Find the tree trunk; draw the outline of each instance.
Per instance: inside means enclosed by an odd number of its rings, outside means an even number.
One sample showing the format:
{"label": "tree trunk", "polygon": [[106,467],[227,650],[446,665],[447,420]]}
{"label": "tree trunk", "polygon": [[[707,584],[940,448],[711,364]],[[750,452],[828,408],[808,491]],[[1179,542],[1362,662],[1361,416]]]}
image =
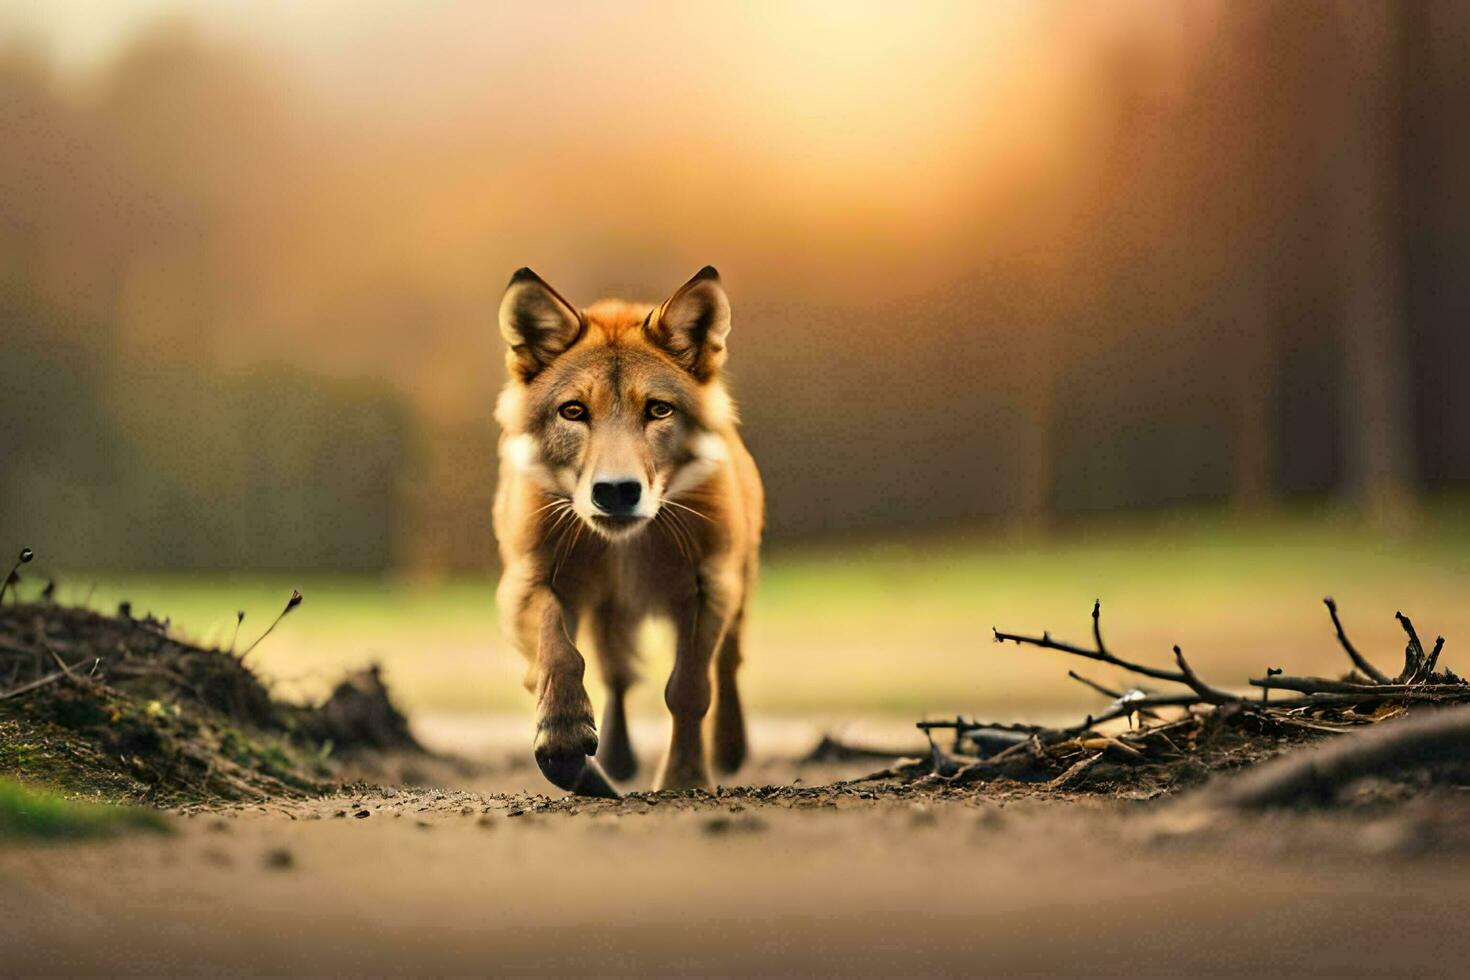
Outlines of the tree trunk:
{"label": "tree trunk", "polygon": [[1328,150],[1333,216],[1331,246],[1336,257],[1344,356],[1343,413],[1345,488],[1352,501],[1375,523],[1394,522],[1408,515],[1415,484],[1401,262],[1403,253],[1398,226],[1397,116],[1399,111],[1399,8],[1394,0],[1362,0],[1334,7],[1341,19],[1346,74],[1342,94],[1344,111],[1337,144]]}
{"label": "tree trunk", "polygon": [[1267,276],[1254,269],[1240,284],[1230,308],[1236,319],[1233,330],[1236,342],[1232,360],[1234,370],[1231,448],[1232,502],[1239,511],[1257,513],[1269,509],[1273,501],[1274,451],[1274,382],[1275,360],[1271,331],[1272,307]]}

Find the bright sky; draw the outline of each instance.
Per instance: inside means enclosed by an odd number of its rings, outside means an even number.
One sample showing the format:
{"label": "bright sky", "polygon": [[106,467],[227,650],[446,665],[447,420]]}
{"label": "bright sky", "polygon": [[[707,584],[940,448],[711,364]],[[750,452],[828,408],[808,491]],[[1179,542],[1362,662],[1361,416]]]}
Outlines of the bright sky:
{"label": "bright sky", "polygon": [[816,35],[822,37],[823,54],[881,43],[903,46],[937,31],[953,42],[967,42],[977,55],[986,48],[984,35],[955,35],[956,18],[967,21],[983,20],[996,26],[1022,19],[1029,4],[1008,0],[977,4],[944,0],[918,9],[866,0],[808,0],[804,2],[689,5],[651,0],[621,4],[614,8],[522,2],[455,5],[441,0],[313,0],[54,0],[0,0],[0,33],[39,37],[61,65],[85,68],[111,56],[140,29],[166,16],[184,17],[209,31],[311,48],[353,47],[367,39],[392,39],[434,23],[493,22],[513,25],[517,21],[533,23],[543,15],[572,24],[611,20],[676,22],[691,15],[712,24],[754,25],[777,47],[794,39],[805,44]]}
{"label": "bright sky", "polygon": [[[756,161],[795,177],[772,181],[773,193],[785,188],[793,214],[826,201],[845,209],[851,189],[861,190],[870,211],[886,207],[867,190],[876,181],[904,178],[905,206],[931,212],[952,207],[944,188],[975,169],[977,156],[1022,157],[1021,145],[1046,131],[1036,125],[1054,69],[1042,72],[1027,55],[1049,8],[1017,0],[934,0],[917,8],[869,0],[710,4],[647,0],[610,6],[529,2],[456,4],[431,0],[193,0],[0,0],[0,29],[38,40],[60,66],[83,70],[105,61],[159,19],[178,17],[212,37],[243,43],[277,64],[288,77],[310,79],[320,96],[376,126],[389,119],[400,132],[478,131],[493,119],[518,128],[523,143],[554,133],[597,148],[599,166],[612,173],[632,155],[642,168],[650,142],[687,147],[680,172],[711,159]],[[1048,30],[1047,44],[1063,43]]]}
{"label": "bright sky", "polygon": [[292,37],[308,41],[329,36],[334,24],[361,22],[366,8],[398,8],[401,15],[408,12],[405,4],[379,2],[352,3],[347,0],[313,0],[297,3],[268,0],[48,0],[0,0],[0,37],[10,34],[39,38],[59,64],[69,68],[87,68],[114,55],[136,33],[163,17],[184,17],[210,32],[258,37]]}

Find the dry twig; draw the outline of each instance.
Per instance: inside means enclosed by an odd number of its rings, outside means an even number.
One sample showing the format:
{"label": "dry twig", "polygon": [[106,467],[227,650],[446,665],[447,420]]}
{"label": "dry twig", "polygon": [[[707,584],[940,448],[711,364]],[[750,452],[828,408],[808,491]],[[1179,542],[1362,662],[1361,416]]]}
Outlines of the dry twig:
{"label": "dry twig", "polygon": [[[1140,676],[1183,686],[1185,693],[1145,693],[1139,690],[1117,691],[1069,670],[1068,676],[1113,701],[1108,708],[1069,728],[992,724],[963,720],[918,722],[920,730],[954,729],[957,747],[967,738],[984,757],[951,773],[952,765],[933,766],[932,773],[961,783],[1007,776],[1031,780],[1050,770],[1055,785],[1071,786],[1087,778],[1104,754],[1111,752],[1118,761],[1132,765],[1209,750],[1227,725],[1237,731],[1298,732],[1298,736],[1336,734],[1403,713],[1384,706],[1470,702],[1470,683],[1448,670],[1435,671],[1445,642],[1441,636],[1427,653],[1408,617],[1396,614],[1408,638],[1403,673],[1392,679],[1373,666],[1346,637],[1334,600],[1325,600],[1339,642],[1357,671],[1341,679],[1286,675],[1274,667],[1248,683],[1264,692],[1261,700],[1210,685],[1195,671],[1178,646],[1173,647],[1175,669],[1158,668],[1120,657],[1107,647],[1100,628],[1100,603],[1093,604],[1092,648],[1054,639],[1048,631],[1036,636],[994,630],[995,639],[1052,650],[1115,666]],[[1117,737],[1096,733],[1097,725],[1138,713],[1157,722]],[[1161,722],[1155,709],[1182,708],[1192,712],[1175,722]],[[1291,691],[1298,696],[1269,701],[1263,699],[1272,690]]]}
{"label": "dry twig", "polygon": [[[292,593],[283,609],[262,634],[238,656],[242,662],[258,645],[270,635],[279,623],[303,601],[303,595],[298,591],[293,589]],[[237,618],[237,635],[239,621],[243,619],[243,613]],[[233,650],[234,643],[232,639],[231,649]]]}
{"label": "dry twig", "polygon": [[1323,600],[1328,610],[1340,644],[1346,653],[1357,668],[1374,681],[1381,684],[1389,683],[1390,679],[1379,670],[1358,652],[1346,635],[1338,615],[1337,606],[1333,598],[1327,597]]}

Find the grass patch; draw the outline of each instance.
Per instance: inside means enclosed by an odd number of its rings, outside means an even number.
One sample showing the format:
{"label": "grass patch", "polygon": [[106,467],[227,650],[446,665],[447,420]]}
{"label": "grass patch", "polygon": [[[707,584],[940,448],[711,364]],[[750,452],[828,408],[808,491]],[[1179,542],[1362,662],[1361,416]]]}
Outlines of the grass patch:
{"label": "grass patch", "polygon": [[0,778],[0,841],[20,839],[78,839],[109,836],[132,831],[169,832],[169,824],[161,813],[148,809],[70,801],[51,791]]}

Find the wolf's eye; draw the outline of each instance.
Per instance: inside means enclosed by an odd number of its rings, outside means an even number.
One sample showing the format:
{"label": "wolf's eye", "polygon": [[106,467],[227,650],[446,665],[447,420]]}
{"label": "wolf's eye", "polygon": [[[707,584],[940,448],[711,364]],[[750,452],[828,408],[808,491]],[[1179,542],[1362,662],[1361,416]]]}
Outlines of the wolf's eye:
{"label": "wolf's eye", "polygon": [[570,401],[561,405],[558,410],[558,414],[563,418],[572,421],[582,421],[586,419],[587,415],[587,410],[585,405],[577,401]]}
{"label": "wolf's eye", "polygon": [[667,418],[673,414],[673,406],[666,402],[655,400],[650,400],[646,406],[646,414],[648,418],[654,420]]}

